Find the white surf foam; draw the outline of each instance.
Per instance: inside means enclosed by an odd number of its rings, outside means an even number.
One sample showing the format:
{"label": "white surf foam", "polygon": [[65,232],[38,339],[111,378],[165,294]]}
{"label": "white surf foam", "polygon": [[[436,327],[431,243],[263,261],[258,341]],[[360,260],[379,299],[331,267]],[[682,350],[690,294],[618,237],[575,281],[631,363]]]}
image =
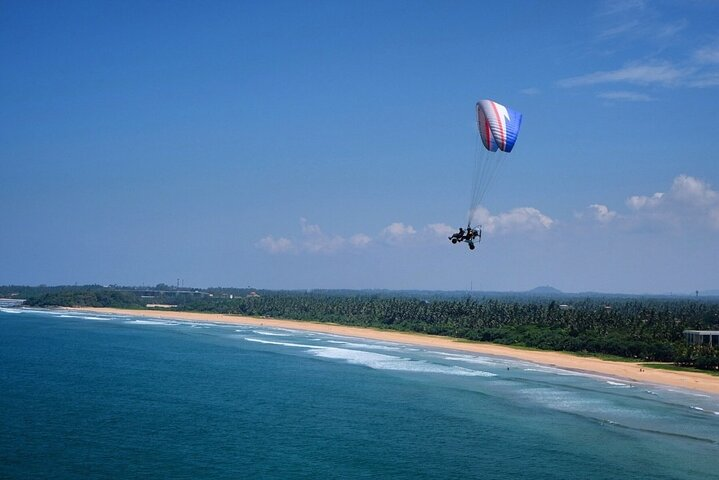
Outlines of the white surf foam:
{"label": "white surf foam", "polygon": [[455,366],[448,366],[435,364],[420,360],[416,360],[372,352],[343,348],[304,344],[289,342],[272,341],[250,337],[246,337],[245,340],[258,343],[308,349],[309,353],[318,357],[342,360],[352,364],[366,366],[373,369],[427,373],[433,373],[463,376],[492,377],[496,374]]}
{"label": "white surf foam", "polygon": [[22,310],[24,311],[22,312],[30,313],[47,315],[56,316],[66,314],[64,310],[41,310],[35,309],[27,308]]}
{"label": "white surf foam", "polygon": [[443,354],[442,357],[443,359],[453,361],[457,361],[474,364],[480,365],[493,366],[502,366],[512,364],[517,364],[517,362],[512,362],[497,358],[486,357],[480,356],[471,355],[453,354]]}
{"label": "white surf foam", "polygon": [[22,313],[22,310],[18,309],[10,308],[0,307],[0,312],[13,314],[17,314]]}
{"label": "white surf foam", "polygon": [[273,341],[256,338],[248,337],[243,338],[247,341],[258,343],[273,345],[285,346],[289,347],[310,348],[323,348],[316,345],[310,345],[302,344],[287,342]]}
{"label": "white surf foam", "polygon": [[149,320],[130,320],[123,323],[133,324],[144,325],[154,325],[165,326],[178,325],[178,323],[176,322],[159,321]]}
{"label": "white surf foam", "polygon": [[85,319],[92,320],[110,320],[114,317],[104,316],[103,317],[97,316],[78,315],[66,314],[63,314],[58,317],[65,318]]}
{"label": "white surf foam", "polygon": [[397,346],[392,346],[377,344],[369,344],[348,342],[344,341],[328,340],[327,343],[341,345],[352,348],[363,348],[375,350],[398,351],[404,350]]}
{"label": "white surf foam", "polygon": [[651,411],[637,407],[631,407],[622,403],[613,397],[597,397],[587,396],[586,392],[569,391],[558,388],[544,388],[537,388],[523,389],[518,392],[527,402],[536,403],[553,410],[557,410],[603,420],[610,422],[631,423],[649,421],[657,420],[656,414]]}
{"label": "white surf foam", "polygon": [[605,401],[600,399],[592,398],[577,393],[559,389],[551,388],[532,388],[530,389],[523,389],[518,392],[529,401],[540,404],[551,409],[583,414],[590,412],[597,414],[601,413],[605,414],[618,411],[617,409]]}
{"label": "white surf foam", "polygon": [[664,389],[669,392],[683,394],[689,396],[705,398],[710,398],[711,396],[707,394],[698,393],[693,391],[685,390],[679,390],[666,388],[668,389]]}
{"label": "white surf foam", "polygon": [[625,388],[631,388],[631,386],[627,384],[619,382],[608,380],[607,379],[606,383],[613,386]]}
{"label": "white surf foam", "polygon": [[258,334],[260,335],[271,336],[286,337],[292,335],[288,333],[275,332],[259,330],[252,330],[252,333]]}
{"label": "white surf foam", "polygon": [[360,365],[379,370],[386,370],[441,374],[461,376],[471,376],[492,377],[496,375],[492,373],[475,370],[457,366],[448,366],[431,363],[421,360],[415,360],[372,352],[331,347],[325,347],[311,350],[311,353],[319,357],[344,360],[351,364]]}
{"label": "white surf foam", "polygon": [[535,365],[537,366],[529,367],[524,369],[525,371],[530,372],[549,373],[558,375],[563,376],[592,376],[589,374],[578,372],[574,372],[554,367]]}

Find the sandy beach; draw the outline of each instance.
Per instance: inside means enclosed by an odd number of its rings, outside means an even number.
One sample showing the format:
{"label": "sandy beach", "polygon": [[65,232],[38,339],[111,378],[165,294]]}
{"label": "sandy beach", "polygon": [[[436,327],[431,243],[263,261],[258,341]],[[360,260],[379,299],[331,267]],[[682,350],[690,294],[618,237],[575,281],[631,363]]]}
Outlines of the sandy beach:
{"label": "sandy beach", "polygon": [[128,315],[188,321],[252,325],[308,331],[430,347],[435,348],[451,349],[480,354],[485,354],[512,358],[577,371],[609,376],[627,381],[671,386],[719,395],[719,377],[697,372],[680,372],[647,368],[640,363],[611,361],[559,352],[529,350],[487,343],[462,341],[447,337],[388,331],[323,323],[205,313],[145,310],[130,310],[107,308],[74,308],[69,310],[100,313]]}

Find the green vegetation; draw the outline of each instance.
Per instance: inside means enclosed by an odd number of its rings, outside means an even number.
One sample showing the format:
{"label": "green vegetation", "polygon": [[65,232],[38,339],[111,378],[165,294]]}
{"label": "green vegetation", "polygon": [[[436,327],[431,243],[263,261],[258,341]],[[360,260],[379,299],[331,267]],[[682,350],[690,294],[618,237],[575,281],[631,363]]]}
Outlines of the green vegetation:
{"label": "green vegetation", "polygon": [[687,345],[681,332],[686,329],[719,329],[719,299],[696,299],[692,298],[546,295],[476,295],[472,297],[456,293],[368,291],[364,292],[342,291],[254,291],[250,289],[223,289],[185,290],[159,285],[153,288],[129,288],[90,286],[80,287],[0,287],[0,296],[6,296],[9,291],[22,292],[30,306],[82,306],[142,308],[150,302],[177,305],[176,310],[273,317],[442,335],[474,341],[482,341],[541,349],[619,357],[627,359],[674,363],[678,366],[719,371],[719,348]]}

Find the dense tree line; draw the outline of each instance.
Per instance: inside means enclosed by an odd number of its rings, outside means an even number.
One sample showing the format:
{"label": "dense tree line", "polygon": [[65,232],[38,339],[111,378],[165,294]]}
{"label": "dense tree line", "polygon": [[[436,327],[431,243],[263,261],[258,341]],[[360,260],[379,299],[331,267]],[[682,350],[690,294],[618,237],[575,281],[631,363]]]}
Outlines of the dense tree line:
{"label": "dense tree line", "polygon": [[34,296],[29,297],[25,304],[29,306],[47,307],[58,306],[83,307],[104,307],[127,308],[142,308],[140,298],[135,294],[131,292],[101,290],[64,290],[56,292],[44,293]]}
{"label": "dense tree line", "polygon": [[141,294],[141,290],[94,287],[85,289],[74,287],[51,292],[44,291],[28,298],[27,304],[35,306],[93,306],[143,308],[148,303],[166,303],[177,305],[178,310],[220,313],[314,321],[450,336],[463,339],[484,341],[552,350],[614,355],[633,359],[668,362],[705,369],[719,369],[719,349],[686,345],[682,332],[686,329],[719,329],[719,299],[705,299],[654,297],[602,297],[552,296],[546,297],[521,295],[496,297],[477,295],[460,299],[439,294],[395,295],[391,292],[288,292],[260,291],[258,296],[248,296],[249,289],[210,289],[193,293],[185,291],[167,292],[149,302]]}

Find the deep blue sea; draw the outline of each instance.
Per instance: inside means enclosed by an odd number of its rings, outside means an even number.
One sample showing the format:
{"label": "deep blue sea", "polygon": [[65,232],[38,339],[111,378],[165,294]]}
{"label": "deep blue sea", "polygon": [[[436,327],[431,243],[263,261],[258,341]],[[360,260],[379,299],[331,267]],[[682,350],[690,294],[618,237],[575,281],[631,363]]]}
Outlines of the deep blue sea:
{"label": "deep blue sea", "polygon": [[0,478],[100,478],[423,479],[719,479],[719,397],[561,370],[508,359],[289,330],[169,321],[126,316],[0,308]]}

